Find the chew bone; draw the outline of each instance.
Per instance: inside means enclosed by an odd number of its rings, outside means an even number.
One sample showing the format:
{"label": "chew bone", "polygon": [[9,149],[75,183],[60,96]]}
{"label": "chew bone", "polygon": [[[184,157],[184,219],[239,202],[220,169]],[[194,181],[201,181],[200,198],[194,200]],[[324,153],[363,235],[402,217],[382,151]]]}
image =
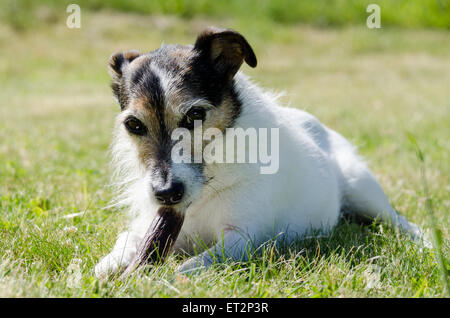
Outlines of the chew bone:
{"label": "chew bone", "polygon": [[128,267],[124,271],[123,276],[127,276],[137,268],[148,263],[152,264],[159,261],[162,263],[169,252],[173,244],[176,240],[181,229],[184,219],[183,215],[171,207],[160,207],[156,215],[137,250],[136,255]]}

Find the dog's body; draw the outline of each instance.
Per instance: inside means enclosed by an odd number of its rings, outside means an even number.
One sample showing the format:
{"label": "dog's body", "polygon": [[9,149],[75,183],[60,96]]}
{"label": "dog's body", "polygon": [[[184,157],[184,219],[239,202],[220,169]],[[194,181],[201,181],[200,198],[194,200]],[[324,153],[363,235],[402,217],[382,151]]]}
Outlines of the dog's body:
{"label": "dog's body", "polygon": [[[392,208],[379,184],[347,140],[336,132],[326,127],[311,115],[303,111],[278,106],[275,98],[261,90],[237,70],[244,60],[252,66],[256,66],[256,59],[247,42],[238,33],[228,30],[209,29],[201,35],[194,46],[166,46],[145,56],[132,52],[113,57],[111,66],[115,72],[113,86],[123,111],[118,117],[113,152],[119,175],[125,185],[123,202],[132,212],[134,219],[127,232],[121,234],[112,252],[101,260],[95,270],[98,276],[116,272],[128,265],[159,207],[163,204],[158,196],[152,196],[160,184],[171,184],[178,180],[184,184],[183,199],[175,203],[175,207],[184,214],[185,220],[173,249],[199,254],[182,264],[179,270],[183,272],[211,264],[215,255],[219,260],[224,256],[242,260],[248,251],[274,238],[292,241],[315,229],[326,233],[335,226],[343,209],[352,213],[393,224],[420,240],[421,236],[419,228],[401,216]],[[205,126],[216,127],[223,131],[227,127],[257,128],[279,128],[279,171],[273,174],[260,174],[260,164],[215,163],[198,165],[174,164],[157,150],[163,147],[171,148],[174,144],[159,142],[157,146],[150,146],[152,139],[162,139],[162,130],[151,128],[163,121],[166,130],[171,130],[167,116],[177,117],[174,123],[184,123],[183,111],[176,115],[178,105],[199,104],[192,100],[207,104],[208,114],[203,120]],[[142,86],[145,81],[147,89],[162,91],[147,97],[154,105],[157,98],[164,99],[165,115],[159,117],[152,106],[141,106],[142,98],[133,87],[133,83]],[[123,121],[131,115],[137,117],[147,128],[144,136],[139,129],[133,130],[136,137],[124,128]],[[212,82],[220,78],[223,82],[212,90],[211,83],[201,83],[194,89],[188,85],[196,84],[195,75],[206,76],[208,66],[213,69],[208,81]],[[152,71],[151,79],[134,80],[142,67]],[[179,75],[184,69],[195,74],[183,75],[189,78],[189,83],[183,86]],[[199,250],[206,244],[210,250]],[[160,169],[165,171],[161,182]],[[171,108],[174,113],[169,115],[167,107]],[[152,122],[151,115],[160,118]],[[213,100],[218,93],[222,98]],[[175,76],[171,69],[177,69]]]}

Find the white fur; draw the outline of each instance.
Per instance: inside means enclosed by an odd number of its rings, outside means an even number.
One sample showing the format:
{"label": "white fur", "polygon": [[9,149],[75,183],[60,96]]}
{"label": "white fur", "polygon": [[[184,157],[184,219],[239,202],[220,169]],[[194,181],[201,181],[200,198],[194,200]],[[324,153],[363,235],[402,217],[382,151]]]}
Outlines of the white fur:
{"label": "white fur", "polygon": [[[259,174],[259,164],[210,164],[205,166],[205,176],[214,178],[206,185],[201,184],[183,168],[174,171],[187,185],[189,193],[185,203],[185,222],[173,249],[193,253],[200,246],[195,244],[200,240],[209,247],[180,266],[179,272],[187,272],[212,263],[214,254],[220,261],[224,251],[227,257],[243,259],[248,251],[275,237],[291,240],[306,235],[312,228],[327,233],[337,224],[341,209],[345,206],[355,212],[390,223],[404,230],[417,239],[421,239],[420,229],[395,212],[376,179],[356,153],[354,147],[341,135],[323,125],[313,116],[300,110],[278,106],[276,99],[253,84],[240,71],[236,76],[235,88],[242,102],[242,112],[236,122],[235,127],[271,128],[280,127],[279,172],[271,175]],[[139,165],[136,153],[121,127],[116,127],[117,133],[113,149],[118,179],[126,184],[120,187],[123,194],[121,202],[135,215],[127,232],[120,234],[112,252],[103,258],[95,268],[96,275],[101,277],[115,272],[129,264],[158,207],[150,197],[149,180],[144,168]]]}

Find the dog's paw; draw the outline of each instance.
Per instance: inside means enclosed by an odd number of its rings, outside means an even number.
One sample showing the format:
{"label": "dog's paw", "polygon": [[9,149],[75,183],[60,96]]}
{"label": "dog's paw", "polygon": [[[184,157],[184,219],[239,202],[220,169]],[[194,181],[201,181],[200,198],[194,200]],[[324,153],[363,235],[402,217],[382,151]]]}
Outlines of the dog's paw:
{"label": "dog's paw", "polygon": [[195,262],[193,262],[190,260],[189,260],[185,262],[176,269],[176,274],[189,275],[187,276],[199,274],[205,267],[202,265]]}
{"label": "dog's paw", "polygon": [[176,273],[180,274],[189,275],[194,275],[198,274],[212,264],[212,262],[209,256],[202,255],[198,255],[200,256],[193,257],[184,262],[184,263],[177,268]]}
{"label": "dog's paw", "polygon": [[428,250],[432,250],[433,248],[433,244],[422,236],[419,237],[415,239],[415,243],[419,246],[419,250],[421,251]]}
{"label": "dog's paw", "polygon": [[419,246],[420,250],[423,250],[423,248],[430,249],[428,250],[433,249],[433,244],[425,238],[425,234],[421,228],[415,224],[410,222],[409,224],[411,229],[410,230],[410,234],[413,240],[413,242]]}
{"label": "dog's paw", "polygon": [[94,272],[95,270],[95,276],[99,279],[106,279],[121,272],[126,268],[129,263],[126,259],[124,259],[122,255],[118,255],[114,253],[111,253],[102,258],[99,262],[95,267]]}

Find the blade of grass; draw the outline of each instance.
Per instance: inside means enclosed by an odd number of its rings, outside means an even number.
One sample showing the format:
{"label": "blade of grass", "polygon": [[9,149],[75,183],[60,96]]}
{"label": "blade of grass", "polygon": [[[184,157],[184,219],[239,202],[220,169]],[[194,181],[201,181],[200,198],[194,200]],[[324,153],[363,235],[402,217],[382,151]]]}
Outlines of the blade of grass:
{"label": "blade of grass", "polygon": [[443,254],[442,249],[442,234],[439,228],[437,227],[432,198],[430,197],[426,175],[425,155],[419,146],[418,143],[413,134],[408,133],[408,137],[410,141],[413,145],[416,151],[416,154],[420,162],[420,171],[423,189],[426,198],[425,205],[425,209],[427,213],[429,223],[432,231],[433,239],[433,245],[435,252],[435,256],[441,272],[441,278],[447,297],[450,297],[450,291],[448,279],[449,274],[447,268],[447,262]]}

